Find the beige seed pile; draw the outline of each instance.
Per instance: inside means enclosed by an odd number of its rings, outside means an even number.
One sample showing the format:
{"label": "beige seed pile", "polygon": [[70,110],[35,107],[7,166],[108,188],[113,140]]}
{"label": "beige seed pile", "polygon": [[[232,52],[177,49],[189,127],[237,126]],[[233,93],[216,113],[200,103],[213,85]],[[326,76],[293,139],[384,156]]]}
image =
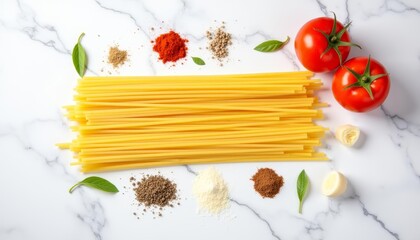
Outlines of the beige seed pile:
{"label": "beige seed pile", "polygon": [[206,32],[207,39],[209,40],[209,44],[208,48],[212,53],[213,57],[218,59],[220,61],[228,56],[229,54],[228,47],[233,44],[232,43],[231,38],[232,40],[231,34],[226,32],[225,30],[225,26],[222,26],[218,28],[213,32],[209,31]]}

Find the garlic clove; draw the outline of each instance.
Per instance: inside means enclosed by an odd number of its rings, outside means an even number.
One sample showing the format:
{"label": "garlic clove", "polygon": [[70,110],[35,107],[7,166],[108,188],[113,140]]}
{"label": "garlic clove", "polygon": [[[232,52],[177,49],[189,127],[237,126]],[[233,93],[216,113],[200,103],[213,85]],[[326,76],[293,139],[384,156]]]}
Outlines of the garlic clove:
{"label": "garlic clove", "polygon": [[360,130],[358,127],[348,124],[340,126],[336,129],[335,134],[336,139],[346,146],[351,147],[357,142],[360,136]]}
{"label": "garlic clove", "polygon": [[329,197],[337,197],[341,195],[346,191],[347,187],[347,180],[345,176],[341,173],[336,171],[331,171],[325,178],[322,185],[322,194]]}

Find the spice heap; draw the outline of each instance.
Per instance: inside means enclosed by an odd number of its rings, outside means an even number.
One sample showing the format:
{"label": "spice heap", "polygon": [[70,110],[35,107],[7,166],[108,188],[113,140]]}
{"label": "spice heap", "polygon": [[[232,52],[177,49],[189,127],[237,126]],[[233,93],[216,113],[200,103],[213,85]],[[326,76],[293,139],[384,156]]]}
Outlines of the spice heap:
{"label": "spice heap", "polygon": [[283,185],[284,184],[283,177],[278,175],[277,175],[275,171],[269,168],[262,168],[257,171],[257,173],[251,178],[254,182],[254,189],[263,197],[273,198],[277,194],[279,193],[280,189]]}
{"label": "spice heap", "polygon": [[225,58],[229,55],[228,46],[232,44],[231,38],[231,34],[226,32],[225,30],[225,26],[221,26],[213,32],[207,31],[206,34],[209,41],[209,45],[208,48],[212,53],[213,57],[218,59],[220,61],[224,58]]}
{"label": "spice heap", "polygon": [[204,212],[209,213],[213,215],[217,215],[219,214],[228,207],[229,195],[228,188],[221,175],[213,166],[209,168],[199,172],[194,181],[193,186],[193,193],[196,198],[197,203],[199,212]]}
{"label": "spice heap", "polygon": [[[162,216],[162,212],[163,208],[168,206],[173,208],[174,203],[177,199],[177,185],[168,179],[162,176],[158,175],[145,175],[139,182],[133,177],[129,178],[133,185],[136,198],[140,205],[142,204],[146,207],[143,211],[146,211],[146,208],[153,207],[159,208],[158,216]],[[152,212],[154,215],[155,213],[153,210]]]}
{"label": "spice heap", "polygon": [[160,35],[154,42],[155,44],[153,50],[159,54],[159,58],[163,63],[170,62],[175,62],[182,58],[186,57],[187,51],[188,49],[186,45],[188,41],[187,39],[182,39],[179,34],[173,31],[169,31],[171,32]]}
{"label": "spice heap", "polygon": [[127,59],[128,55],[126,50],[121,50],[116,46],[109,48],[108,61],[109,63],[113,65],[114,68],[118,68],[120,65],[124,64]]}

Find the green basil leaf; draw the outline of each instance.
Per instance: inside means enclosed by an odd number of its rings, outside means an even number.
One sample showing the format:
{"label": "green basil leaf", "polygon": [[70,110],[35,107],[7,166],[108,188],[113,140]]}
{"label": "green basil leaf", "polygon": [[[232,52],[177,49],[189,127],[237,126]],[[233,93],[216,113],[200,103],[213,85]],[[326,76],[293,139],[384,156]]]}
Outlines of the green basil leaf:
{"label": "green basil leaf", "polygon": [[205,65],[205,63],[201,58],[197,57],[192,57],[193,60],[195,64],[200,65]]}
{"label": "green basil leaf", "polygon": [[288,43],[290,39],[288,35],[287,38],[284,42],[277,40],[272,40],[266,41],[260,44],[254,48],[254,50],[262,52],[271,52],[276,51],[280,49],[286,44]]}
{"label": "green basil leaf", "polygon": [[297,182],[297,192],[299,200],[299,213],[302,213],[302,209],[303,201],[308,189],[309,185],[309,179],[305,171],[306,170],[302,170],[298,177]]}
{"label": "green basil leaf", "polygon": [[86,34],[83,33],[79,36],[77,44],[74,46],[72,54],[72,58],[74,66],[80,77],[83,77],[85,73],[86,67],[86,60],[87,60],[85,51],[82,45],[81,46],[81,41],[82,37]]}
{"label": "green basil leaf", "polygon": [[69,189],[69,193],[72,193],[75,188],[82,185],[101,190],[107,192],[115,193],[119,191],[114,184],[113,184],[107,180],[96,176],[91,176],[93,177],[89,177],[79,182],[74,185]]}

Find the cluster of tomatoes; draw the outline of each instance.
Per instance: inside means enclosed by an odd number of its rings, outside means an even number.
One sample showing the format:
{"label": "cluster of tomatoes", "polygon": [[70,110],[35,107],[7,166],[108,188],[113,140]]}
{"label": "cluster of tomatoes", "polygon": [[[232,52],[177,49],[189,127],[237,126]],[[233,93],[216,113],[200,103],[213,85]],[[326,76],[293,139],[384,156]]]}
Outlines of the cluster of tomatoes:
{"label": "cluster of tomatoes", "polygon": [[297,35],[295,41],[295,48],[297,56],[304,67],[313,72],[329,72],[337,69],[333,78],[332,89],[335,99],[345,108],[351,111],[358,112],[364,112],[372,110],[381,105],[385,100],[389,92],[390,86],[390,80],[387,72],[383,65],[376,60],[369,57],[355,57],[345,62],[352,46],[360,47],[356,44],[350,42],[350,37],[347,30],[350,23],[345,26],[336,20],[335,13],[334,18],[322,17],[311,20],[301,27]]}

